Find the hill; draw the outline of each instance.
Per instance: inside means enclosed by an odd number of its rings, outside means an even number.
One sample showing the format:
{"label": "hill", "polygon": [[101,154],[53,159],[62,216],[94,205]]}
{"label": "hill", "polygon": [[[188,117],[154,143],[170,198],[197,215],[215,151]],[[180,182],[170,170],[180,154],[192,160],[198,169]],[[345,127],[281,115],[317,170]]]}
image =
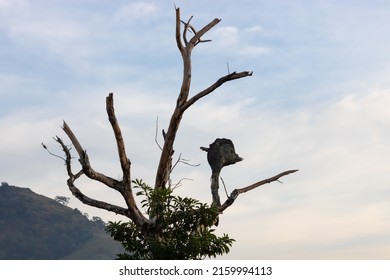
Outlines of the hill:
{"label": "hill", "polygon": [[114,259],[117,253],[123,251],[120,244],[111,239],[109,235],[105,233],[104,227],[101,222],[91,221],[82,214],[79,210],[68,207],[57,202],[53,199],[37,194],[27,188],[22,188],[2,183],[0,187],[0,259],[11,259],[15,260],[30,259],[43,259],[47,260],[58,259]]}

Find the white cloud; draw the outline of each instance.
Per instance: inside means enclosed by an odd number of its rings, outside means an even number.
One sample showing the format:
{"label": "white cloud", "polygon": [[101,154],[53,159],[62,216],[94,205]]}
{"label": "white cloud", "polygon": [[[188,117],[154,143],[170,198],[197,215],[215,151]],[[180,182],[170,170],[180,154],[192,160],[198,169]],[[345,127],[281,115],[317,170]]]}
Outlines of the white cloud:
{"label": "white cloud", "polygon": [[255,45],[251,44],[252,36],[257,33],[261,31],[261,27],[257,26],[247,29],[242,30],[237,27],[231,26],[222,26],[210,31],[210,33],[206,37],[212,39],[212,43],[208,49],[220,52],[234,53],[235,56],[239,55],[252,58],[260,56],[266,54],[270,51],[268,47]]}
{"label": "white cloud", "polygon": [[[16,116],[9,117],[0,119],[0,130],[4,132],[1,137],[0,153],[3,155],[3,160],[5,155],[9,155],[11,160],[11,155],[22,155],[38,146],[45,137],[47,139],[49,130],[57,127],[55,122],[60,120],[52,120],[40,121],[36,119],[34,115],[32,115],[30,120],[26,113],[25,115],[20,117]],[[38,139],[42,136],[42,140]]]}
{"label": "white cloud", "polygon": [[118,10],[115,16],[116,20],[123,20],[130,21],[135,19],[142,18],[146,17],[156,12],[157,8],[155,4],[140,2],[136,2],[138,3],[129,3],[121,6]]}
{"label": "white cloud", "polygon": [[[192,149],[186,149],[188,157],[203,164],[201,173],[189,176],[196,182],[186,182],[186,190],[196,193],[197,198],[209,195],[209,170],[203,154],[197,151],[198,146],[210,144],[217,137],[229,137],[234,141],[237,153],[245,160],[223,170],[222,176],[230,192],[237,187],[242,187],[289,169],[299,168],[298,172],[283,178],[284,184],[274,183],[252,191],[239,197],[234,205],[225,212],[221,219],[219,232],[228,232],[236,240],[241,252],[231,254],[231,258],[323,259],[346,258],[386,258],[389,254],[382,248],[388,246],[388,238],[377,239],[381,236],[390,236],[389,209],[390,190],[386,183],[390,170],[388,163],[390,131],[386,129],[390,124],[390,115],[386,108],[390,101],[389,91],[384,90],[361,94],[352,94],[330,103],[307,108],[303,111],[290,112],[263,110],[247,102],[230,105],[213,104],[209,102],[198,104],[184,118],[181,145],[190,140],[196,144]],[[182,168],[176,177],[189,177]],[[221,188],[220,197],[226,197]],[[255,246],[258,250],[249,250]]]}
{"label": "white cloud", "polygon": [[263,28],[261,26],[257,25],[253,26],[249,28],[247,28],[246,27],[245,32],[252,33],[261,33],[263,32]]}
{"label": "white cloud", "polygon": [[255,57],[266,54],[269,52],[269,49],[265,47],[255,46],[247,46],[242,49],[241,49],[239,53],[243,55],[251,57]]}
{"label": "white cloud", "polygon": [[5,12],[4,13],[5,16],[9,11],[8,9],[18,8],[22,8],[27,6],[29,4],[25,2],[27,1],[19,0],[15,0],[11,1],[7,0],[0,0],[0,8],[5,9],[1,11]]}
{"label": "white cloud", "polygon": [[[298,33],[300,24],[284,17],[269,19],[273,34],[284,34],[278,38],[262,37],[264,31],[255,18],[250,18],[253,27],[223,26],[225,22],[238,22],[227,13],[222,22],[204,37],[214,41],[198,50],[211,50],[224,56],[251,58],[268,52],[265,71],[281,73],[273,80],[264,72],[250,80],[251,88],[264,90],[264,85],[276,86],[275,92],[298,92],[292,97],[263,95],[251,99],[246,95],[248,83],[238,82],[237,95],[228,97],[230,86],[219,89],[223,94],[207,97],[185,113],[174,152],[202,166],[194,169],[179,165],[175,170],[174,179],[191,178],[177,191],[210,201],[209,179],[210,173],[205,154],[198,147],[208,145],[217,137],[230,137],[244,161],[224,169],[222,175],[229,190],[266,178],[286,169],[297,168],[301,170],[283,179],[284,184],[275,183],[242,195],[221,219],[221,229],[237,239],[230,258],[340,258],[387,256],[390,232],[387,224],[389,192],[387,186],[389,145],[390,91],[381,90],[356,94],[355,88],[370,88],[374,80],[378,86],[386,85],[385,53],[376,52],[381,64],[372,61],[373,48],[358,48],[362,52],[348,52],[350,60],[359,63],[348,66],[349,61],[342,60],[343,79],[324,81],[308,89],[320,92],[317,99],[306,100],[308,90],[300,85],[307,76],[295,72],[299,63],[308,64],[316,77],[326,76],[325,70],[330,70],[334,78],[334,56],[347,54],[346,49],[331,44],[324,32],[319,43],[311,32]],[[180,82],[180,63],[165,71],[170,63],[180,60],[178,54],[163,50],[141,59],[137,50],[145,51],[143,42],[152,42],[159,34],[175,48],[174,35],[160,31],[174,28],[172,21],[164,22],[148,33],[145,26],[129,29],[125,21],[153,17],[157,16],[157,5],[138,2],[105,10],[99,5],[91,9],[82,6],[75,17],[71,6],[67,6],[64,13],[56,13],[63,9],[60,4],[43,5],[21,0],[17,10],[8,4],[16,1],[0,2],[8,6],[1,14],[3,38],[23,45],[8,62],[14,73],[5,68],[0,77],[6,109],[0,120],[1,136],[1,180],[28,187],[44,195],[68,194],[63,162],[48,155],[39,144],[43,141],[51,141],[54,135],[61,132],[61,117],[66,119],[90,154],[91,160],[98,170],[114,176],[120,176],[114,139],[104,111],[104,98],[110,90],[115,92],[116,109],[135,176],[152,184],[159,153],[154,141],[156,116],[160,116],[160,129],[166,128]],[[30,62],[40,66],[48,54],[59,54],[64,62],[74,62],[72,71],[79,71],[87,81],[61,76],[43,71],[31,76],[25,75],[26,64],[17,62],[33,53],[36,57]],[[294,55],[299,48],[314,49],[324,42],[330,51],[313,62],[305,51],[298,64]],[[120,200],[107,190],[88,182],[84,185],[93,196]],[[198,73],[194,88],[210,79],[208,70],[214,74],[219,68],[210,67]],[[98,210],[77,205],[82,211],[112,219],[119,218]],[[376,36],[366,44],[385,46],[386,42]],[[97,52],[100,58],[83,64],[82,59]],[[199,7],[192,10],[182,10],[195,16],[204,10]],[[366,29],[380,30],[374,26],[363,21]],[[331,68],[316,67],[325,61],[330,63]],[[345,42],[351,37],[337,29]],[[279,58],[275,47],[283,50],[284,56]],[[279,77],[293,73],[293,78],[285,80]],[[344,69],[359,69],[358,75]],[[222,58],[222,67],[225,72],[226,58]],[[338,25],[333,16],[326,18]],[[165,81],[163,89],[159,87],[161,79]],[[378,24],[389,27],[383,19]],[[335,99],[340,92],[349,93]],[[62,99],[62,104],[49,104]],[[267,11],[276,11],[271,4]],[[56,147],[55,142],[47,143],[51,147]],[[199,65],[205,67],[201,57]]]}
{"label": "white cloud", "polygon": [[85,27],[74,22],[69,22],[51,19],[44,19],[42,20],[31,21],[27,20],[15,23],[10,27],[10,32],[15,40],[20,42],[29,43],[31,48],[38,44],[39,46],[47,49],[54,53],[67,54],[70,52],[74,55],[76,53],[85,55],[89,52],[84,49],[84,43],[88,33]]}
{"label": "white cloud", "polygon": [[227,26],[225,27],[218,27],[214,30],[209,33],[208,35],[216,45],[217,45],[224,48],[228,48],[236,45],[238,41],[238,38],[239,32],[238,28],[231,26]]}
{"label": "white cloud", "polygon": [[89,19],[88,23],[73,17],[66,12],[52,7],[46,10],[39,6],[28,2],[23,2],[23,5],[15,6],[10,7],[8,12],[1,19],[5,33],[9,39],[8,43],[23,54],[28,51],[32,60],[43,54],[46,59],[52,57],[53,54],[65,57],[64,61],[69,60],[70,57],[77,57],[77,59],[92,55],[98,48],[91,48],[90,42],[96,30],[92,33],[88,28],[93,20]]}

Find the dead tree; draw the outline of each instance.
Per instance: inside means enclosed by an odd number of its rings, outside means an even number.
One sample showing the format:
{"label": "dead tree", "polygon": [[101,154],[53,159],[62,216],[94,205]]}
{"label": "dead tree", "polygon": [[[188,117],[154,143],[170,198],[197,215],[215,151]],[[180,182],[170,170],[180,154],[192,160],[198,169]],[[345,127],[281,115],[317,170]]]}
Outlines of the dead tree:
{"label": "dead tree", "polygon": [[[106,97],[106,109],[109,121],[113,130],[117,146],[117,150],[123,175],[121,180],[112,178],[95,170],[92,166],[87,153],[67,123],[63,123],[63,130],[70,140],[77,153],[81,169],[75,173],[72,164],[71,147],[66,145],[58,136],[54,139],[61,145],[65,155],[64,159],[68,175],[67,184],[73,195],[85,204],[110,211],[127,217],[137,225],[146,234],[154,230],[154,219],[142,213],[135,200],[132,186],[131,163],[126,153],[124,140],[114,111],[113,92]],[[191,53],[198,44],[211,41],[202,39],[207,32],[221,21],[217,17],[198,31],[191,23],[192,16],[187,22],[181,21],[180,9],[176,7],[176,28],[175,33],[177,46],[182,57],[183,65],[183,73],[181,89],[177,99],[176,106],[172,114],[167,131],[163,131],[164,141],[155,180],[154,188],[164,188],[168,187],[172,166],[172,162],[174,151],[174,143],[184,112],[200,99],[212,93],[218,88],[227,82],[234,80],[252,76],[252,71],[233,72],[221,77],[208,87],[190,97],[190,89],[192,73]],[[234,203],[239,194],[249,191],[264,184],[273,182],[284,176],[297,171],[293,170],[286,171],[267,179],[255,183],[247,187],[235,189],[222,205],[218,193],[219,174],[224,166],[243,160],[235,153],[232,141],[227,139],[218,139],[208,147],[200,149],[208,152],[208,160],[212,170],[211,190],[213,204],[217,206],[221,213]],[[83,175],[119,192],[126,203],[126,208],[88,197],[74,184]]]}

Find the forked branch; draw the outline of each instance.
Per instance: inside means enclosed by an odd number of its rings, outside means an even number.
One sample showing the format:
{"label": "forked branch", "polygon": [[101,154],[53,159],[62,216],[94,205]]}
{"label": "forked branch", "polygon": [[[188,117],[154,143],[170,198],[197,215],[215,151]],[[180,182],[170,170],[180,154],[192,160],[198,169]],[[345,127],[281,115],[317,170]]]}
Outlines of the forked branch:
{"label": "forked branch", "polygon": [[128,209],[91,198],[82,193],[74,184],[74,183],[81,175],[86,174],[81,169],[77,174],[73,174],[72,169],[70,148],[64,144],[61,138],[57,136],[55,139],[61,146],[65,154],[65,163],[68,175],[67,184],[71,193],[83,203],[94,207],[103,209],[122,215],[129,217],[130,215]]}
{"label": "forked branch", "polygon": [[[154,231],[158,235],[160,230],[156,225],[156,217],[145,217],[138,208],[134,198],[131,182],[131,163],[126,154],[125,145],[121,130],[115,114],[113,96],[111,92],[106,99],[106,109],[109,121],[113,130],[117,146],[117,151],[123,176],[121,180],[114,179],[102,173],[95,171],[92,167],[87,153],[67,123],[63,122],[63,129],[78,154],[81,170],[76,173],[72,172],[72,163],[71,148],[65,144],[59,137],[54,138],[61,146],[65,154],[64,158],[60,157],[65,161],[68,177],[67,184],[73,195],[85,204],[110,211],[130,218],[143,231]],[[176,7],[176,42],[183,60],[183,77],[175,108],[172,114],[167,131],[163,131],[164,144],[161,148],[161,154],[155,181],[155,188],[165,188],[170,180],[170,174],[178,162],[190,164],[179,156],[177,163],[171,164],[174,152],[173,146],[184,112],[202,98],[210,94],[227,82],[234,80],[252,76],[252,71],[233,72],[218,79],[208,87],[190,97],[190,91],[192,72],[191,54],[194,47],[200,43],[211,41],[202,39],[207,32],[219,23],[221,19],[215,18],[202,28],[198,30],[191,24],[192,17],[186,22],[182,21],[180,15],[180,9]],[[225,202],[221,205],[219,194],[219,178],[221,170],[224,166],[234,164],[242,160],[235,152],[232,140],[222,138],[217,140],[207,148],[201,148],[208,153],[208,160],[212,169],[211,191],[213,203],[221,213],[234,203],[239,195],[265,184],[273,182],[284,176],[295,172],[298,170],[289,170],[246,187],[236,189],[230,194]],[[127,207],[122,207],[88,197],[75,186],[75,181],[83,175],[99,182],[121,193]],[[158,128],[156,123],[156,143]],[[47,148],[43,143],[42,145],[46,150]],[[189,33],[193,34],[190,39]],[[185,26],[182,32],[182,25]],[[49,151],[52,155],[57,156]],[[180,182],[176,186],[180,185]]]}
{"label": "forked branch", "polygon": [[[65,121],[64,121],[63,125],[63,129],[71,141],[77,152],[79,156],[79,161],[82,167],[83,173],[89,178],[100,182],[104,184],[109,187],[119,191],[121,186],[118,181],[112,178],[94,170],[91,165],[89,159],[87,152],[83,149],[77,138],[71,129]],[[59,141],[57,136],[57,143],[58,141],[61,145],[63,149],[65,148]],[[67,159],[68,157],[67,152],[64,150],[65,154]],[[69,153],[70,158],[70,153],[69,149],[65,146]],[[69,157],[69,165],[71,163]],[[69,171],[68,174],[69,176]]]}
{"label": "forked branch", "polygon": [[[181,88],[177,100],[175,109],[173,113],[166,133],[158,167],[156,174],[155,187],[158,188],[165,188],[170,177],[170,173],[172,169],[172,157],[174,153],[173,145],[180,125],[181,120],[185,111],[197,101],[203,97],[211,93],[225,83],[229,81],[246,77],[251,76],[252,72],[248,71],[232,73],[220,78],[213,84],[197,94],[195,94],[192,98],[188,99],[190,90],[192,73],[191,53],[194,47],[199,43],[208,41],[210,40],[202,40],[202,36],[206,34],[211,29],[221,21],[216,18],[210,22],[198,31],[190,23],[192,17],[186,22],[182,21],[180,17],[180,9],[176,7],[176,40],[178,48],[182,56],[183,62],[183,76]],[[193,36],[190,40],[187,38],[188,30],[192,30]],[[181,27],[182,23],[184,25],[184,29],[182,33]]]}
{"label": "forked branch", "polygon": [[[82,168],[77,174],[73,174],[72,169],[70,147],[69,149],[58,136],[55,140],[62,146],[62,148],[65,154],[65,162],[69,178],[67,181],[68,186],[73,195],[83,203],[95,207],[100,208],[120,214],[128,217],[136,224],[141,227],[151,223],[150,220],[145,217],[138,208],[133,195],[131,183],[130,162],[126,155],[125,146],[120,127],[115,114],[113,100],[113,95],[111,92],[106,99],[106,107],[108,118],[113,129],[117,145],[118,153],[123,175],[120,181],[112,178],[102,173],[95,171],[92,167],[87,153],[69,126],[65,121],[63,124],[63,129],[69,138],[78,153],[80,163]],[[85,175],[91,179],[100,182],[113,189],[120,192],[125,201],[127,208],[122,207],[94,199],[91,198],[85,195],[76,187],[74,183],[81,175]]]}

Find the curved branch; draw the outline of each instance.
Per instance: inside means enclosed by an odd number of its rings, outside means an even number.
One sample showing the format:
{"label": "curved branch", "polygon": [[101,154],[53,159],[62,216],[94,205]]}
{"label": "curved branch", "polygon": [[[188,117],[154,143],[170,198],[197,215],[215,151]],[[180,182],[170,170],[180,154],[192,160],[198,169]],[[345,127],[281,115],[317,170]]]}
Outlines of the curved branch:
{"label": "curved branch", "polygon": [[297,169],[295,170],[291,170],[285,171],[279,174],[269,178],[257,182],[253,184],[243,188],[233,190],[232,192],[226,201],[218,208],[220,213],[221,213],[234,203],[234,202],[240,194],[247,192],[265,184],[271,183],[272,182],[277,181],[282,177],[298,171]]}
{"label": "curved branch", "polygon": [[242,72],[238,72],[240,73],[234,72],[232,73],[222,77],[219,79],[213,84],[207,88],[195,95],[191,98],[182,106],[182,110],[184,111],[190,107],[192,105],[198,100],[203,97],[209,94],[218,88],[225,83],[229,81],[246,77],[251,76],[252,76],[253,72],[249,71],[244,71]]}
{"label": "curved branch", "polygon": [[79,155],[80,159],[84,157],[85,152],[78,140],[76,136],[75,136],[73,132],[65,121],[63,121],[63,126],[62,128],[64,131],[68,136],[76,150]]}
{"label": "curved branch", "polygon": [[68,186],[73,195],[83,203],[93,207],[103,209],[121,215],[125,216],[131,219],[133,218],[129,210],[130,209],[125,208],[115,205],[102,201],[94,199],[91,198],[85,195],[74,185],[74,181],[73,178],[69,178],[67,181]]}
{"label": "curved branch", "polygon": [[65,158],[62,157],[55,154],[50,151],[44,143],[41,143],[41,144],[46,151],[51,155],[55,157],[59,158],[65,161],[66,161]]}
{"label": "curved branch", "polygon": [[[102,174],[96,172],[90,167],[88,158],[85,152],[83,153],[84,159],[79,161],[82,163],[87,165],[82,165],[83,169],[76,174],[73,174],[71,166],[71,157],[70,150],[58,136],[55,139],[61,146],[65,154],[65,163],[67,171],[69,177],[67,181],[68,186],[73,195],[83,203],[94,207],[103,209],[128,217],[139,226],[143,226],[151,223],[139,210],[136,205],[134,200],[129,195],[129,189],[123,187],[123,183],[110,178]],[[101,182],[119,191],[125,199],[128,208],[125,208],[102,201],[91,198],[85,195],[75,186],[74,182],[83,174],[90,178]],[[68,126],[66,124],[66,130],[69,134],[68,135],[73,135],[72,143],[76,143],[77,138],[73,134]],[[79,146],[79,150],[83,151],[80,144]]]}
{"label": "curved branch", "polygon": [[184,25],[184,27],[183,36],[182,36],[184,41],[186,45],[188,45],[187,34],[188,29],[191,29],[194,34],[196,34],[196,32],[195,28],[191,25],[190,24],[191,19],[192,21],[193,16],[191,16],[187,22],[181,21]]}
{"label": "curved branch", "polygon": [[69,148],[65,145],[61,138],[57,136],[55,139],[61,146],[65,154],[65,163],[67,171],[69,177],[67,181],[68,186],[73,195],[81,201],[82,203],[99,208],[108,210],[109,211],[129,217],[128,210],[124,208],[104,202],[92,199],[85,195],[74,185],[74,181],[81,176],[85,172],[81,171],[74,175],[71,166],[71,156]]}
{"label": "curved branch", "polygon": [[[63,125],[63,129],[71,141],[77,152],[79,156],[79,161],[82,167],[84,174],[89,178],[100,182],[104,184],[109,187],[119,191],[121,190],[121,186],[120,182],[112,178],[101,173],[95,171],[92,167],[90,163],[89,158],[86,152],[82,147],[77,138],[71,129],[65,121],[64,121]],[[58,140],[59,138],[57,137],[56,141],[63,145]],[[70,160],[70,153],[69,155],[69,160]],[[69,172],[68,170],[68,175],[70,175]],[[69,149],[67,148],[67,149],[69,153]],[[68,157],[67,153],[66,156]]]}

